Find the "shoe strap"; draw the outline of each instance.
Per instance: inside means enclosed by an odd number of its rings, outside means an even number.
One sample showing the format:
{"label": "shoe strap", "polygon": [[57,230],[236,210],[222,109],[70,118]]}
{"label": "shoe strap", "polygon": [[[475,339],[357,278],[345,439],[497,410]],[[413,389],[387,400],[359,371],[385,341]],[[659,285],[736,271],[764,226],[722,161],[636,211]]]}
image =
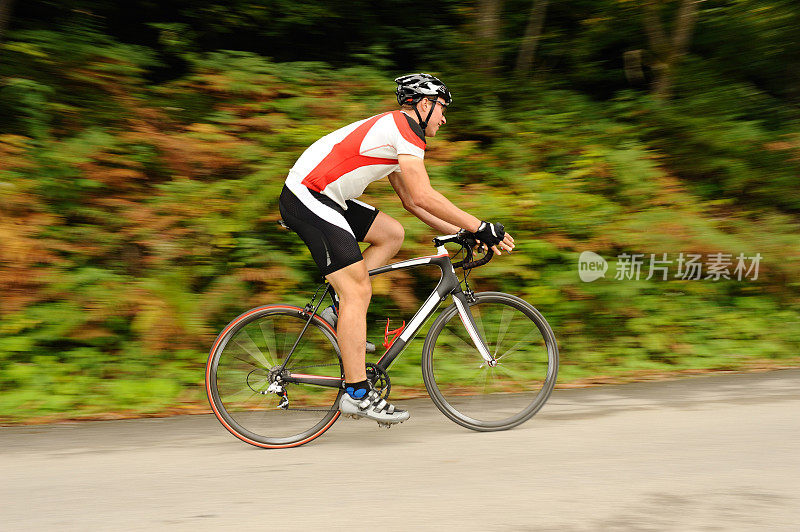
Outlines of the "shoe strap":
{"label": "shoe strap", "polygon": [[380,396],[375,390],[371,390],[364,399],[360,402],[358,404],[359,409],[364,410],[371,406],[374,412],[380,412],[385,410],[390,414],[394,413],[395,407],[382,398]]}

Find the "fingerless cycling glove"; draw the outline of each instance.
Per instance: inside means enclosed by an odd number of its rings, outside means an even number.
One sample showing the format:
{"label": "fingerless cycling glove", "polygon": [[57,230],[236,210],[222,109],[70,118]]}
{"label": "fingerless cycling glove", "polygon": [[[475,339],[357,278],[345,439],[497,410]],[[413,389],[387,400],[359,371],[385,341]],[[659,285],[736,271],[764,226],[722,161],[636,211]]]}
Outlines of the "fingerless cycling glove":
{"label": "fingerless cycling glove", "polygon": [[493,246],[499,244],[503,239],[505,235],[504,226],[499,223],[494,223],[482,221],[477,231],[473,233],[477,239],[489,246]]}

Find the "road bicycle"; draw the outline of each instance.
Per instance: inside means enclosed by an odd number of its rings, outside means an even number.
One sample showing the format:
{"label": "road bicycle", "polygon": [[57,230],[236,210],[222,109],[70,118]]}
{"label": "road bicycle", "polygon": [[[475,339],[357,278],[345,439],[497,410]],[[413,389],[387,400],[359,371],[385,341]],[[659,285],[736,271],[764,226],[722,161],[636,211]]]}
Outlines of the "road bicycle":
{"label": "road bicycle", "polygon": [[[367,375],[375,390],[385,398],[391,393],[390,366],[444,301],[451,296],[452,304],[444,309],[430,327],[423,345],[421,362],[424,385],[437,408],[452,421],[475,431],[498,431],[513,428],[534,416],[545,404],[555,385],[558,368],[558,348],[554,333],[540,312],[521,298],[501,292],[472,292],[467,279],[470,271],[491,261],[492,249],[478,249],[481,259],[472,254],[477,243],[472,233],[461,232],[432,239],[438,254],[393,263],[370,271],[370,277],[434,264],[442,272],[437,286],[407,324],[391,332],[387,321],[384,346],[387,350],[376,363],[366,363]],[[308,443],[327,431],[340,416],[339,399],[343,393],[344,373],[335,329],[316,313],[326,296],[332,297],[332,289],[326,281],[303,308],[282,303],[257,307],[238,316],[224,328],[213,343],[206,369],[206,389],[213,412],[226,429],[242,441],[263,448],[288,448]],[[452,257],[445,247],[448,243],[462,246]],[[459,279],[456,268],[463,270],[463,279]],[[453,262],[463,253],[463,260]]]}

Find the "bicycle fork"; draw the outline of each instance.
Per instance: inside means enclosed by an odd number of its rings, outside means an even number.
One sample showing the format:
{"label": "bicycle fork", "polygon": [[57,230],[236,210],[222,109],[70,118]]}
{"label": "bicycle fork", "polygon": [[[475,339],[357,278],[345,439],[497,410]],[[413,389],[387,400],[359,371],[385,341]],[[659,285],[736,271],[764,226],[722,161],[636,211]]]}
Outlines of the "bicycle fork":
{"label": "bicycle fork", "polygon": [[452,292],[453,300],[460,318],[466,329],[473,343],[478,350],[481,356],[489,367],[495,367],[497,363],[496,359],[492,356],[486,344],[485,339],[481,336],[471,311],[468,300],[467,294],[460,290]]}

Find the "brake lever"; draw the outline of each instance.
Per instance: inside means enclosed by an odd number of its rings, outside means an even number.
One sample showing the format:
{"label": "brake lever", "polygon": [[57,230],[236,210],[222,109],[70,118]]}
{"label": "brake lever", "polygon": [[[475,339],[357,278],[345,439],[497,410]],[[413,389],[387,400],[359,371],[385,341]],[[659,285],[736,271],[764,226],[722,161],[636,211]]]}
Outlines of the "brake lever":
{"label": "brake lever", "polygon": [[[460,242],[458,243],[462,245],[462,250],[464,250],[465,254],[464,258],[457,262],[453,263],[453,267],[456,268],[462,267],[464,264],[468,264],[472,262],[473,256],[473,249],[469,245],[463,244]],[[457,255],[460,251],[456,253]]]}

